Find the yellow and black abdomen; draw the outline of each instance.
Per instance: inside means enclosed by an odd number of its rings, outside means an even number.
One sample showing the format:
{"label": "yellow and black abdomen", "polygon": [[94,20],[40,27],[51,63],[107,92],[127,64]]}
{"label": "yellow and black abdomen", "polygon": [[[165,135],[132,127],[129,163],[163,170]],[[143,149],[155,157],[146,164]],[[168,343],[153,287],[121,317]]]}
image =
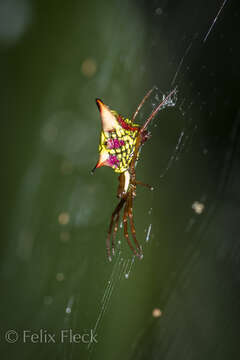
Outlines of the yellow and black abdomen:
{"label": "yellow and black abdomen", "polygon": [[138,133],[139,129],[134,130],[130,130],[119,128],[109,133],[109,136],[107,140],[107,148],[109,152],[110,156],[110,160],[114,163],[115,167],[114,168],[114,172],[121,173],[125,171],[129,168],[134,151]]}
{"label": "yellow and black abdomen", "polygon": [[110,166],[114,171],[118,173],[122,173],[129,169],[130,164],[134,153],[137,137],[139,133],[140,127],[138,124],[134,124],[131,120],[124,118],[113,111],[110,112],[115,116],[116,122],[113,127],[104,131],[104,128],[101,133],[99,147],[100,159],[96,167],[104,166]]}

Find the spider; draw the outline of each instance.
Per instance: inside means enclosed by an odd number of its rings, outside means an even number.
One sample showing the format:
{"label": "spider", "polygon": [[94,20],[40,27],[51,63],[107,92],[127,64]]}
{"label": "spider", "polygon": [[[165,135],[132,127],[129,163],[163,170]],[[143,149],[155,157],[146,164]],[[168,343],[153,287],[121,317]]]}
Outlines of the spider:
{"label": "spider", "polygon": [[[142,145],[150,138],[150,133],[147,128],[152,119],[156,116],[160,109],[166,106],[173,106],[174,104],[172,97],[176,95],[176,88],[170,92],[152,112],[143,125],[135,124],[134,121],[144,103],[151,94],[154,89],[153,87],[144,97],[138,106],[131,120],[120,115],[116,111],[110,110],[108,106],[103,103],[103,101],[97,98],[96,101],[100,114],[102,125],[102,129],[100,137],[99,150],[99,159],[96,165],[92,171],[103,166],[109,166],[117,173],[119,173],[119,183],[117,193],[117,197],[120,199],[112,214],[107,234],[106,247],[108,259],[112,261],[111,252],[113,256],[115,252],[115,240],[119,226],[120,212],[124,206],[123,217],[123,223],[124,235],[130,248],[134,254],[141,259],[143,256],[142,248],[139,244],[136,237],[136,232],[133,217],[133,201],[136,196],[136,189],[137,185],[141,185],[153,190],[151,186],[136,180],[136,176],[135,169]],[[129,222],[132,239],[135,245],[131,241],[128,230],[128,224]]]}

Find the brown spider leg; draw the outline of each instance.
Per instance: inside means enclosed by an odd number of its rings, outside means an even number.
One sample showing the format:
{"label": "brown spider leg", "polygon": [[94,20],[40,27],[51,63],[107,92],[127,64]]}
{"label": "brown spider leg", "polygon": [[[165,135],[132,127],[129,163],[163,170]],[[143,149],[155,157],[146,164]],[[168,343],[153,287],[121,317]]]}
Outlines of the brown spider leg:
{"label": "brown spider leg", "polygon": [[141,134],[139,134],[136,141],[135,148],[132,158],[129,171],[130,171],[131,176],[133,181],[134,182],[136,178],[135,171],[135,163],[136,163],[139,150],[141,147]]}
{"label": "brown spider leg", "polygon": [[136,184],[139,185],[149,188],[150,190],[154,190],[153,186],[150,185],[142,182],[140,181],[136,181]]}
{"label": "brown spider leg", "polygon": [[129,237],[128,230],[128,215],[129,203],[129,199],[128,197],[124,210],[123,222],[124,228],[124,235],[127,241],[129,246],[132,251],[136,256],[140,257],[140,256],[133,246]]}
{"label": "brown spider leg", "polygon": [[138,242],[136,236],[136,232],[133,217],[133,197],[131,196],[129,201],[128,210],[128,216],[129,218],[131,231],[134,242],[139,252],[138,255],[141,259],[143,257],[142,252],[142,250]]}
{"label": "brown spider leg", "polygon": [[148,91],[148,92],[144,97],[141,102],[138,106],[132,118],[133,122],[134,120],[138,114],[138,113],[140,110],[144,103],[151,94],[155,87],[152,88],[152,89]]}
{"label": "brown spider leg", "polygon": [[[119,214],[123,206],[126,201],[125,197],[124,199],[123,197],[117,205],[112,214],[110,223],[109,227],[108,232],[106,243],[107,255],[109,259],[109,261],[111,261],[111,257],[110,242],[112,231],[113,224],[116,222],[115,217],[117,214],[117,219],[119,218]],[[115,231],[115,228],[114,229]]]}
{"label": "brown spider leg", "polygon": [[157,107],[150,115],[143,126],[141,127],[140,132],[141,133],[145,130],[151,121],[156,115],[161,108],[169,97],[170,98],[173,94],[175,91],[176,93],[176,88],[170,92]]}

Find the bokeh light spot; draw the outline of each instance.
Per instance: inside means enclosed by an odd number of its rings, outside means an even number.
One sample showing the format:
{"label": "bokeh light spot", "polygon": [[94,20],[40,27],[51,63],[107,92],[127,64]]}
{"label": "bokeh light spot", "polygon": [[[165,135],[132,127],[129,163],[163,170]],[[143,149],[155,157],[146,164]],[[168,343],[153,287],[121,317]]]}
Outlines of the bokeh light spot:
{"label": "bokeh light spot", "polygon": [[194,210],[196,214],[201,214],[204,210],[205,207],[203,203],[196,201],[192,204],[192,209]]}
{"label": "bokeh light spot", "polygon": [[81,70],[84,76],[89,77],[91,77],[95,75],[97,67],[96,61],[94,59],[88,58],[84,60],[81,66]]}
{"label": "bokeh light spot", "polygon": [[152,315],[154,318],[157,318],[162,316],[162,312],[159,308],[155,308],[154,310],[153,308]]}
{"label": "bokeh light spot", "polygon": [[60,240],[65,243],[66,241],[67,243],[70,239],[70,233],[66,231],[64,231],[60,233]]}
{"label": "bokeh light spot", "polygon": [[70,215],[66,212],[62,212],[64,213],[60,213],[58,217],[59,224],[63,225],[67,225],[68,224],[70,220]]}
{"label": "bokeh light spot", "polygon": [[64,274],[62,273],[57,273],[56,276],[56,280],[60,282],[64,280],[65,278]]}

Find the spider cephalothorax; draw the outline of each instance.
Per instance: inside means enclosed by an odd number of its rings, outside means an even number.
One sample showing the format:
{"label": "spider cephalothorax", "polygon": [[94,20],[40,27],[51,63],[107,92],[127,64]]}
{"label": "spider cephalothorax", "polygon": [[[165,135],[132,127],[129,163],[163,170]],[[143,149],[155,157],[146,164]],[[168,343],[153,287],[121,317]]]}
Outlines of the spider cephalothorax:
{"label": "spider cephalothorax", "polygon": [[[153,189],[150,185],[136,181],[135,166],[139,156],[140,149],[144,142],[149,139],[150,134],[147,130],[147,126],[160,109],[164,106],[173,104],[171,97],[176,93],[176,89],[169,93],[151,114],[142,127],[134,122],[135,118],[146,99],[149,97],[153,90],[152,88],[145,96],[134,114],[131,120],[125,118],[114,111],[109,109],[100,99],[95,99],[99,109],[102,123],[102,129],[100,137],[99,150],[99,159],[93,171],[97,168],[104,166],[109,166],[117,173],[119,173],[119,183],[117,196],[121,198],[112,215],[107,238],[107,252],[109,260],[111,260],[111,237],[112,239],[112,252],[114,255],[116,233],[117,233],[121,209],[124,207],[123,221],[124,235],[131,249],[137,257],[142,257],[142,250],[136,238],[136,233],[133,218],[133,200],[136,195],[136,185],[139,184]],[[132,237],[136,247],[134,247],[129,237],[128,228],[128,221],[129,223]]]}

